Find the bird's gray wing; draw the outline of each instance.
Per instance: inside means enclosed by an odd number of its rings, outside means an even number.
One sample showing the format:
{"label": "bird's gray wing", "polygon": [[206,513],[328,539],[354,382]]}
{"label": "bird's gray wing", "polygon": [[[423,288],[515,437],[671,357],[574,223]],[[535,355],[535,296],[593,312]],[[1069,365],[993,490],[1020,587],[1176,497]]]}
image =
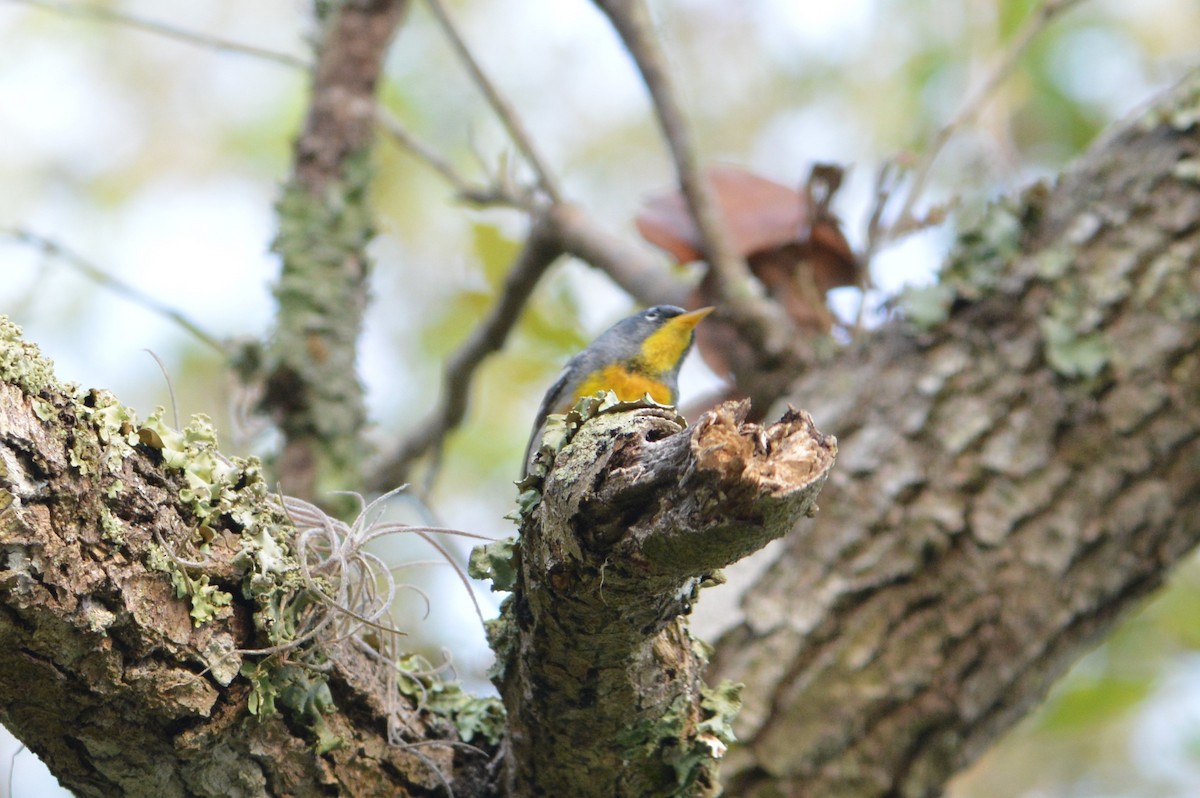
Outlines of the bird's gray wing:
{"label": "bird's gray wing", "polygon": [[522,463],[521,478],[527,475],[532,455],[539,444],[542,436],[542,428],[547,417],[550,413],[555,412],[574,387],[572,375],[578,376],[576,369],[580,359],[578,355],[566,363],[556,382],[547,390],[534,421],[530,436]]}

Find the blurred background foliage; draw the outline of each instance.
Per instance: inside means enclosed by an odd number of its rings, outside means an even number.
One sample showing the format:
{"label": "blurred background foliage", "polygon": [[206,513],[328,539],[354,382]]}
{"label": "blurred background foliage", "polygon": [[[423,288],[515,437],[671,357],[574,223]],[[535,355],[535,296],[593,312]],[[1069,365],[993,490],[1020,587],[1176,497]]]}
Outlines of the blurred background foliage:
{"label": "blurred background foliage", "polygon": [[[182,412],[213,415],[229,451],[267,453],[278,441],[244,412],[253,400],[230,378],[223,356],[159,314],[96,285],[60,259],[12,238],[15,230],[40,233],[184,314],[217,338],[263,337],[271,326],[273,202],[288,170],[291,142],[306,105],[306,76],[292,65],[149,32],[96,15],[109,12],[149,19],[214,40],[229,40],[307,60],[311,9],[297,0],[161,4],[146,0],[56,1],[2,0],[0,18],[0,304],[57,363],[61,378],[111,389],[143,413],[169,401],[165,379],[144,349],[152,349],[167,365]],[[886,158],[918,156],[1004,51],[1037,4],[1031,0],[848,0],[844,2],[665,0],[652,5],[707,158],[741,164],[783,183],[798,184],[816,159],[847,164],[852,171],[837,206],[852,242],[861,247],[875,173]],[[1066,676],[1047,703],[951,787],[952,796],[1200,796],[1200,568],[1194,560],[1176,572],[1169,587]],[[1046,28],[976,121],[957,134],[935,168],[927,202],[986,197],[1054,174],[1109,124],[1170,83],[1197,54],[1200,7],[1194,0],[1089,0]],[[360,358],[376,441],[382,451],[422,423],[439,399],[440,366],[491,304],[524,231],[524,219],[512,210],[464,208],[439,176],[386,137],[380,137],[374,197],[378,218],[372,297]],[[477,57],[517,108],[572,198],[614,231],[633,238],[632,217],[642,200],[672,183],[669,164],[637,75],[599,14],[587,2],[460,0],[450,6]],[[539,286],[510,345],[479,372],[466,424],[450,439],[436,475],[419,477],[395,513],[495,536],[511,533],[505,514],[533,410],[564,359],[633,305],[603,276],[582,263],[563,262]],[[388,60],[381,100],[411,131],[472,177],[514,170],[512,149],[420,2],[415,4]],[[449,649],[460,674],[478,683],[489,659],[469,603],[442,569],[416,566],[405,573],[435,598],[429,620],[416,593],[405,609],[425,650]],[[936,228],[889,247],[872,264],[880,294],[867,300],[877,320],[882,298],[902,284],[932,280],[949,232]],[[15,795],[48,795],[30,756],[14,760]],[[685,396],[714,387],[718,379],[691,362],[683,375]],[[398,545],[387,556],[415,560],[429,555]],[[859,298],[844,288],[839,306],[852,315]],[[713,594],[698,612],[735,596]]]}

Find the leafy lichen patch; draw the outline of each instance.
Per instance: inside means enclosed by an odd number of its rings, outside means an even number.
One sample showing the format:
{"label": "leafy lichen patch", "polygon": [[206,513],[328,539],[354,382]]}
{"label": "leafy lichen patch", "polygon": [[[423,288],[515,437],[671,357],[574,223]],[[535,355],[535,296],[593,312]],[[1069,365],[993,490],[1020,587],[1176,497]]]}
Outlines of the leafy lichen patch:
{"label": "leafy lichen patch", "polygon": [[36,345],[23,340],[21,327],[12,321],[7,315],[0,315],[0,379],[21,388],[27,395],[36,396],[57,384],[53,372],[53,363],[42,356],[39,349]]}

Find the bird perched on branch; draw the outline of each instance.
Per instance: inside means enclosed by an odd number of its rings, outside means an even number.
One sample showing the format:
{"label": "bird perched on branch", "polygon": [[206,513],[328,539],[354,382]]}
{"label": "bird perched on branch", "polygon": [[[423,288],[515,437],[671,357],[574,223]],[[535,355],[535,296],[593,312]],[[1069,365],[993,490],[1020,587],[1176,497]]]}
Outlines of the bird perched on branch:
{"label": "bird perched on branch", "polygon": [[691,311],[671,305],[657,305],[618,322],[604,332],[591,344],[568,361],[559,378],[547,392],[538,411],[522,465],[522,477],[528,472],[531,458],[541,439],[546,418],[552,413],[566,413],[579,399],[601,391],[613,391],[621,401],[634,401],[648,394],[658,403],[673,405],[678,402],[678,374],[684,358],[693,345],[695,326],[715,308],[706,307]]}

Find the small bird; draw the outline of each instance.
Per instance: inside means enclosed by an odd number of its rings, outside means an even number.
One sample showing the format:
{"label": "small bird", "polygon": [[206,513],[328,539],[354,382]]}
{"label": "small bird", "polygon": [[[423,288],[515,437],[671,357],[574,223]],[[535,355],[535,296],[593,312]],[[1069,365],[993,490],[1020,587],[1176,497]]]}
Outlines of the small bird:
{"label": "small bird", "polygon": [[657,305],[618,322],[604,332],[591,344],[567,362],[559,378],[546,393],[537,414],[522,465],[522,477],[528,473],[531,457],[541,439],[544,422],[549,414],[567,412],[579,399],[609,389],[622,401],[635,401],[647,394],[658,403],[674,405],[678,399],[678,374],[684,358],[692,346],[695,326],[715,308],[706,307],[691,311],[672,305]]}

